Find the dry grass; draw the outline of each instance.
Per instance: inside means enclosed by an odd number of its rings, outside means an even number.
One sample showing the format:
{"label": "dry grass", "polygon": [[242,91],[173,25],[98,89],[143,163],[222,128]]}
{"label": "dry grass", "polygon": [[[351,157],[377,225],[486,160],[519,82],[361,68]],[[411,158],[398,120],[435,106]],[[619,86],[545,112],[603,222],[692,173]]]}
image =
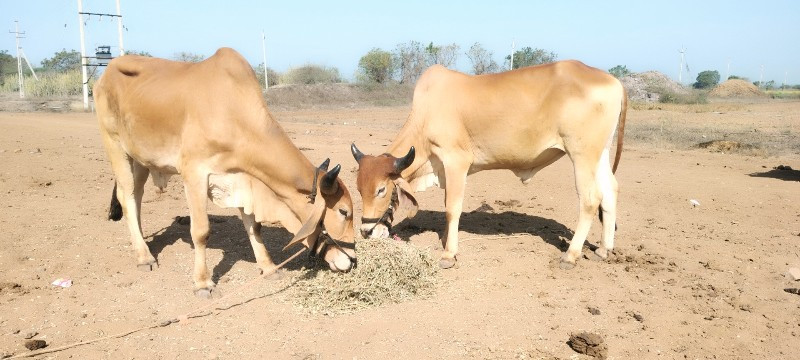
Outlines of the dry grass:
{"label": "dry grass", "polygon": [[793,122],[794,116],[782,115],[779,107],[797,108],[790,103],[743,104],[739,103],[712,103],[695,105],[657,104],[646,104],[634,112],[630,112],[626,126],[625,138],[628,144],[636,144],[665,149],[691,149],[704,148],[699,144],[738,144],[730,147],[711,146],[706,150],[711,151],[761,157],[800,153],[800,132]]}
{"label": "dry grass", "polygon": [[[24,76],[24,91],[26,96],[37,97],[55,97],[74,96],[82,94],[82,76],[80,70],[74,70],[61,73],[45,73],[39,74],[39,81],[30,76]],[[4,75],[3,84],[0,88],[0,93],[13,93],[18,92],[19,88],[18,83],[18,78],[16,74]],[[90,78],[89,87],[93,86],[94,79]]]}
{"label": "dry grass", "polygon": [[364,239],[357,242],[358,266],[347,274],[334,273],[328,270],[326,264],[307,271],[295,285],[295,297],[302,308],[312,313],[330,315],[340,313],[348,313],[370,307],[406,301],[416,297],[426,297],[433,294],[439,279],[438,272],[438,264],[427,250],[422,250],[405,242],[388,239]]}

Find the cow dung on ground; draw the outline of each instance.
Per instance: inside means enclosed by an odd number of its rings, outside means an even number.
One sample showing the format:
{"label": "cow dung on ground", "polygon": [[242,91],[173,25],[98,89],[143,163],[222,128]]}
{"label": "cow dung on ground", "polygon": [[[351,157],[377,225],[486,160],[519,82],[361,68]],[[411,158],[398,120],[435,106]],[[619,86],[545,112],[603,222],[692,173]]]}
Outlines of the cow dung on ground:
{"label": "cow dung on ground", "polygon": [[438,263],[431,255],[429,250],[418,248],[404,241],[384,238],[357,240],[357,248],[358,266],[348,273],[335,273],[328,270],[326,264],[319,264],[302,275],[295,286],[295,297],[302,308],[312,313],[331,315],[341,313],[349,313],[366,308],[385,304],[402,302],[417,297],[427,297],[434,293],[439,280]]}
{"label": "cow dung on ground", "polygon": [[602,336],[598,334],[586,332],[579,332],[581,333],[572,334],[568,342],[569,346],[574,350],[579,353],[591,356],[600,359],[606,359],[608,355],[608,348]]}

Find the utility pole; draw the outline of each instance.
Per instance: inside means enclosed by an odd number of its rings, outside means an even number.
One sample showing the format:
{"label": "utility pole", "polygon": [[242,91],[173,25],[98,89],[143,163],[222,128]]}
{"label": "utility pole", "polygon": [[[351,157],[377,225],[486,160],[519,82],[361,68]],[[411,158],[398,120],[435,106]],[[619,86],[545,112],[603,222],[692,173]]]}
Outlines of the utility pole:
{"label": "utility pole", "polygon": [[87,75],[88,60],[86,56],[85,39],[84,26],[82,4],[82,0],[78,0],[79,29],[80,37],[81,59],[82,80],[83,102],[84,106],[84,110],[88,110],[89,106],[88,91],[88,73]]}
{"label": "utility pole", "polygon": [[116,5],[118,24],[119,45],[120,55],[121,56],[125,55],[123,44],[123,40],[122,31],[123,30],[122,19],[120,8],[120,0],[116,0]]}
{"label": "utility pole", "polygon": [[731,61],[732,60],[728,59],[727,66],[727,71],[725,79],[722,81],[728,80],[730,77],[730,67]]}
{"label": "utility pole", "polygon": [[785,90],[785,88],[787,80],[788,75],[788,71],[785,71],[785,73],[784,80],[782,85],[782,89]]}
{"label": "utility pole", "polygon": [[508,70],[512,70],[514,69],[513,64],[514,66],[514,56],[513,58],[515,51],[515,41],[516,40],[512,39],[512,43],[510,59],[510,69]]}
{"label": "utility pole", "polygon": [[683,46],[679,51],[681,57],[679,69],[679,84],[682,84],[682,75],[684,64],[684,59],[685,49]]}
{"label": "utility pole", "polygon": [[760,75],[759,84],[759,88],[762,88],[763,86],[763,77],[764,65],[762,64],[760,68],[761,68]]}
{"label": "utility pole", "polygon": [[23,79],[21,58],[20,51],[20,40],[26,32],[20,32],[17,19],[15,21],[15,31],[9,31],[9,33],[15,34],[16,42],[16,51],[18,75],[19,94],[20,98],[25,98],[24,89],[24,83]]}
{"label": "utility pole", "polygon": [[[123,29],[121,12],[120,11],[120,0],[116,0],[116,14],[101,13],[83,12],[82,0],[78,0],[79,31],[81,39],[81,58],[82,80],[84,110],[89,110],[88,84],[88,66],[105,66],[105,63],[99,63],[89,64],[89,58],[98,58],[95,56],[91,57],[87,56],[85,42],[84,19],[84,15],[89,17],[94,16],[98,16],[102,19],[103,16],[114,17],[118,18],[118,29],[120,56],[125,55],[124,51],[122,31]],[[102,59],[109,59],[107,56]]]}
{"label": "utility pole", "polygon": [[263,63],[265,82],[265,92],[268,88],[268,75],[266,58],[265,43],[265,35],[263,29],[262,32],[262,45]]}

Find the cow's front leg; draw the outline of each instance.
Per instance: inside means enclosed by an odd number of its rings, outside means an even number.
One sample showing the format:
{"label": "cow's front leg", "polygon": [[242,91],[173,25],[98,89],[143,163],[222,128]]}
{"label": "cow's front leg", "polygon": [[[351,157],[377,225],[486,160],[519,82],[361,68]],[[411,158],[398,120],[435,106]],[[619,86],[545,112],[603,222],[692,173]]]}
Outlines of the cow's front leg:
{"label": "cow's front leg", "polygon": [[206,262],[206,250],[209,233],[210,231],[207,210],[207,200],[208,178],[208,174],[188,174],[184,178],[184,187],[187,199],[191,221],[191,236],[194,247],[194,253],[195,257],[193,274],[195,294],[199,297],[210,298],[214,289],[214,283],[211,279]]}
{"label": "cow's front leg", "polygon": [[448,166],[445,171],[445,192],[446,224],[445,232],[442,241],[444,251],[441,256],[439,264],[442,269],[446,269],[455,266],[457,262],[459,222],[462,211],[465,192],[467,170],[459,166]]}
{"label": "cow's front leg", "polygon": [[[246,214],[241,207],[240,210],[241,217],[255,256],[257,264],[262,275],[274,269],[275,265],[268,253],[263,241],[261,234],[261,224],[255,220],[255,216]],[[280,276],[276,274],[270,274],[269,278],[277,278]]]}

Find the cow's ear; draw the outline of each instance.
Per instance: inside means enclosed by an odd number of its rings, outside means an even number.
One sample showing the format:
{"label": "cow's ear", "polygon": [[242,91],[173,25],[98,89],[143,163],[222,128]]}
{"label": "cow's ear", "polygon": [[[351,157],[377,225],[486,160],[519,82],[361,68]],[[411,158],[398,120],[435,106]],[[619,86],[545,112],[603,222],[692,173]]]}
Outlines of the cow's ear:
{"label": "cow's ear", "polygon": [[312,235],[318,234],[321,229],[319,225],[325,210],[325,201],[317,201],[309,217],[306,219],[301,228],[295,235],[293,239],[282,249],[285,250],[301,242]]}
{"label": "cow's ear", "polygon": [[418,210],[418,203],[408,182],[402,178],[398,178],[394,181],[399,191],[398,195],[399,205],[400,209],[406,209],[407,213],[407,217],[414,217]]}

